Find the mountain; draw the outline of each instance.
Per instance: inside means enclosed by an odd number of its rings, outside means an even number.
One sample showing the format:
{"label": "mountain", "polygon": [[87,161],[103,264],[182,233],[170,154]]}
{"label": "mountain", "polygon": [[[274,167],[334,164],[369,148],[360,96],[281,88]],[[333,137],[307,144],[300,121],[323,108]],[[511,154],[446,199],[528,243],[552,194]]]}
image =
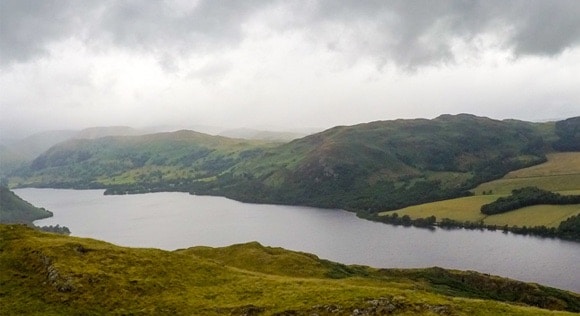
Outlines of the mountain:
{"label": "mountain", "polygon": [[511,171],[546,161],[546,154],[555,150],[553,144],[576,137],[572,132],[577,121],[573,118],[563,123],[535,123],[513,120],[497,120],[465,114],[446,115],[430,120],[425,119],[380,121],[350,126],[339,126],[283,144],[212,136],[191,131],[184,131],[137,136],[109,137],[91,140],[72,140],[53,147],[38,157],[11,179],[11,185],[86,188],[108,188],[107,193],[117,193],[159,191],[187,191],[197,194],[221,195],[244,201],[316,206],[330,208],[339,208],[372,214],[381,211],[472,194],[468,191],[483,182],[499,178]]}
{"label": "mountain", "polygon": [[212,194],[221,194],[245,201],[263,201],[273,203],[300,204],[371,212],[399,208],[408,205],[466,195],[470,189],[483,182],[500,177],[510,171],[545,161],[545,153],[551,151],[550,142],[555,138],[553,124],[516,121],[500,121],[464,114],[460,115],[444,115],[432,120],[419,119],[411,120],[380,121],[352,126],[340,126],[270,149],[260,156],[243,162],[222,175],[214,182],[201,185],[195,190]]}
{"label": "mountain", "polygon": [[76,134],[76,131],[68,130],[61,130],[57,131],[50,131],[39,133],[37,133],[20,140],[14,140],[7,144],[0,145],[0,176],[6,176],[48,149],[55,144],[71,138]]}
{"label": "mountain", "polygon": [[19,140],[13,140],[9,143],[0,145],[0,176],[5,177],[20,167],[29,162],[53,146],[61,142],[71,139],[94,139],[107,136],[124,135],[141,135],[147,132],[128,127],[122,126],[112,126],[110,127],[93,127],[81,130],[63,130],[47,131],[34,134]]}
{"label": "mountain", "polygon": [[113,136],[94,139],[73,139],[56,145],[32,161],[27,169],[20,172],[19,176],[26,179],[20,185],[86,188],[100,188],[126,184],[133,185],[133,190],[142,188],[148,190],[161,184],[178,189],[188,188],[192,181],[201,180],[208,181],[242,160],[260,153],[263,147],[268,146],[264,142],[213,136],[192,131],[183,130],[175,132],[151,134],[139,136]]}
{"label": "mountain", "polygon": [[36,207],[26,201],[23,200],[13,192],[4,186],[0,186],[0,223],[19,223],[31,225],[34,220],[51,217],[53,214],[45,209]]}
{"label": "mountain", "polygon": [[12,142],[8,147],[14,152],[18,153],[27,160],[31,160],[48,149],[53,145],[73,137],[78,133],[78,131],[70,130],[58,130],[54,131],[48,131],[34,134],[20,140]]}
{"label": "mountain", "polygon": [[0,225],[0,299],[1,313],[9,315],[110,315],[311,315],[507,315],[572,315],[580,310],[580,296],[575,293],[473,272],[452,271],[438,268],[401,270],[397,269],[377,269],[361,266],[349,266],[320,259],[314,255],[263,246],[255,242],[220,248],[197,247],[168,252],[156,249],[120,247],[100,241],[39,232],[20,225]]}

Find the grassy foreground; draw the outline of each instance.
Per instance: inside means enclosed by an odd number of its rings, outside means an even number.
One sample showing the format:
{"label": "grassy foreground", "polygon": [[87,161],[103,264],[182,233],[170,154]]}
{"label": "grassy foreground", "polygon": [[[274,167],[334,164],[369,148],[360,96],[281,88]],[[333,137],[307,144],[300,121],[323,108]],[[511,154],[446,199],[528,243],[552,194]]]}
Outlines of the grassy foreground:
{"label": "grassy foreground", "polygon": [[99,241],[38,232],[21,225],[0,225],[0,315],[89,315],[93,314],[130,315],[331,315],[541,315],[569,315],[580,310],[580,295],[555,289],[472,272],[449,271],[437,268],[409,270],[380,270],[359,266],[347,266],[320,259],[313,255],[262,246],[258,242],[221,248],[198,247],[170,252],[155,249],[123,248]]}
{"label": "grassy foreground", "polygon": [[[417,205],[395,211],[400,215],[408,215],[412,218],[422,218],[434,215],[437,219],[448,218],[459,221],[483,222],[488,225],[509,226],[536,226],[557,227],[560,222],[572,216],[580,214],[580,205],[537,205],[502,214],[487,216],[479,211],[481,206],[492,202],[501,197],[506,196],[514,189],[530,186],[534,186],[562,194],[580,194],[580,152],[549,153],[547,162],[539,165],[514,171],[509,173],[501,179],[481,184],[472,191],[477,195]],[[381,214],[390,214],[393,212],[385,212]],[[492,194],[483,195],[484,192]]]}

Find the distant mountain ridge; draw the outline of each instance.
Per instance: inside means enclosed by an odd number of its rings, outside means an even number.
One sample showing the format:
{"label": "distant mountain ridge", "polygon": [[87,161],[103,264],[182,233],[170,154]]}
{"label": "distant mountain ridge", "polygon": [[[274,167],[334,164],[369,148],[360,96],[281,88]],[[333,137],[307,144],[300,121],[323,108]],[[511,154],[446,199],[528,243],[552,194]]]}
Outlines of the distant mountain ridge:
{"label": "distant mountain ridge", "polygon": [[108,137],[91,140],[72,140],[55,146],[35,159],[24,169],[12,175],[11,185],[86,188],[106,188],[108,193],[133,193],[155,191],[186,191],[198,194],[222,195],[243,201],[317,206],[371,213],[470,194],[468,190],[483,182],[499,178],[507,172],[546,161],[545,154],[555,150],[554,145],[565,139],[574,141],[576,118],[565,120],[566,124],[558,123],[535,123],[513,120],[497,120],[466,114],[440,116],[431,120],[424,119],[380,121],[349,126],[339,126],[283,144],[230,138],[186,131],[138,136]]}

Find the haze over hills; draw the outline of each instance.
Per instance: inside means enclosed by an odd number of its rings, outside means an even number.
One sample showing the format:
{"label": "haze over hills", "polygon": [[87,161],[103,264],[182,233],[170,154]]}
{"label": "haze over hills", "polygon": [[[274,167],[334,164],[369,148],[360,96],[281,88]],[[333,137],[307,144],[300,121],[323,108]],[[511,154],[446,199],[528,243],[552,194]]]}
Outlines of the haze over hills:
{"label": "haze over hills", "polygon": [[262,130],[247,128],[240,128],[236,129],[231,129],[220,132],[219,136],[234,138],[239,138],[260,140],[273,141],[286,142],[306,136],[311,133],[303,132],[290,132],[272,131]]}
{"label": "haze over hills", "polygon": [[93,139],[107,136],[120,135],[139,135],[146,134],[147,131],[124,126],[112,126],[108,127],[95,127],[78,130],[59,130],[36,133],[19,140],[4,141],[6,143],[0,146],[0,175],[4,175],[19,167],[23,164],[32,160],[47,150],[54,145],[67,140],[76,138],[81,139]]}

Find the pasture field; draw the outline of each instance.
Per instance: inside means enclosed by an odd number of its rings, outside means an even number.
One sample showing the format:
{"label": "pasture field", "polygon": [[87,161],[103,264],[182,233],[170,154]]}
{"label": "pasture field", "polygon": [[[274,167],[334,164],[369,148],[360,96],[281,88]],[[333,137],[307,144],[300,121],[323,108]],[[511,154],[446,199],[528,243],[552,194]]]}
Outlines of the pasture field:
{"label": "pasture field", "polygon": [[471,191],[478,195],[482,194],[484,191],[488,192],[490,191],[494,194],[506,195],[510,194],[512,190],[528,186],[535,186],[542,189],[554,192],[571,191],[580,189],[580,172],[579,174],[544,176],[521,178],[504,178],[482,184]]}
{"label": "pasture field", "polygon": [[580,152],[565,152],[561,153],[552,153],[547,155],[548,161],[542,164],[534,166],[513,171],[507,174],[504,178],[517,178],[536,177],[573,174],[580,174]]}
{"label": "pasture field", "polygon": [[[509,195],[513,189],[532,186],[566,195],[580,195],[580,153],[574,152],[548,154],[548,162],[539,165],[510,172],[504,178],[481,184],[473,190],[475,196],[447,200],[412,206],[394,211],[380,213],[380,215],[390,214],[396,211],[400,216],[407,215],[414,219],[428,217],[432,215],[436,216],[439,222],[443,217],[459,221],[470,221],[475,222],[483,220],[485,224],[516,226],[537,226],[556,227],[562,221],[569,217],[580,213],[580,205],[540,205],[528,207],[507,213],[488,216],[480,213],[481,206],[492,202],[500,197]],[[492,194],[483,195],[484,191]]]}
{"label": "pasture field", "polygon": [[556,192],[576,190],[580,190],[580,152],[566,152],[562,153],[553,153],[547,155],[548,161],[542,164],[509,172],[504,178],[481,184],[472,191],[477,195],[490,191],[494,194],[510,194],[513,189],[529,186],[535,186],[542,189]]}
{"label": "pasture field", "polygon": [[460,221],[478,221],[483,219],[487,216],[479,212],[482,205],[490,203],[496,200],[501,195],[478,195],[476,196],[465,197],[429,203],[407,207],[399,210],[379,213],[380,216],[397,212],[400,216],[404,215],[408,215],[412,218],[424,218],[434,215],[439,221],[443,218],[448,218]]}
{"label": "pasture field", "polygon": [[538,205],[527,207],[501,214],[486,217],[483,222],[486,224],[494,225],[523,226],[536,226],[557,227],[561,222],[570,217],[575,215],[580,214],[580,204],[573,205]]}

